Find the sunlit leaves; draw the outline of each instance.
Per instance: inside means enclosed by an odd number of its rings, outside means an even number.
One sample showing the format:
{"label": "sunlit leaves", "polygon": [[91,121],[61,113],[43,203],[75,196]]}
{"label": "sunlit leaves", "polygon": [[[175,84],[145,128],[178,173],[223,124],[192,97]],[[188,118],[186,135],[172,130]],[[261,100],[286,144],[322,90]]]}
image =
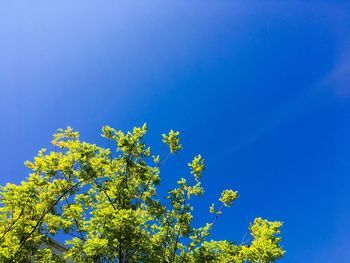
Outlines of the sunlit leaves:
{"label": "sunlit leaves", "polygon": [[226,189],[228,190],[224,190],[221,194],[221,198],[220,196],[219,200],[224,206],[229,207],[232,205],[233,201],[235,201],[238,197],[238,192],[236,191],[230,190],[232,189]]}
{"label": "sunlit leaves", "polygon": [[280,234],[280,229],[282,225],[282,222],[274,221],[276,222],[270,222],[261,218],[256,218],[250,226],[250,232],[253,238],[254,238],[250,246],[243,247],[242,252],[243,257],[246,261],[253,262],[257,262],[268,263],[277,259],[283,256],[285,252],[280,246],[281,238],[277,236]]}
{"label": "sunlit leaves", "polygon": [[180,144],[179,131],[176,132],[172,130],[169,130],[171,131],[167,134],[162,134],[163,142],[168,145],[171,153],[176,153],[182,149],[182,145]]}
{"label": "sunlit leaves", "polygon": [[25,262],[32,258],[36,262],[63,262],[63,257],[56,255],[48,248],[44,249],[40,246],[58,234],[64,235],[68,248],[64,256],[78,262],[143,262],[147,263],[162,262],[234,262],[238,263],[249,262],[271,262],[283,256],[284,252],[280,245],[280,222],[272,222],[258,218],[250,225],[251,239],[240,244],[227,241],[209,241],[209,235],[217,219],[222,213],[223,207],[229,207],[238,197],[238,192],[228,189],[223,191],[219,199],[219,205],[213,205],[209,208],[212,218],[211,222],[199,227],[193,227],[194,216],[192,199],[203,195],[204,191],[201,180],[205,168],[203,156],[197,154],[189,164],[190,171],[188,175],[179,179],[175,187],[168,192],[165,199],[157,194],[157,188],[160,184],[160,169],[170,155],[177,153],[182,149],[179,133],[172,130],[167,134],[162,134],[163,142],[169,146],[169,153],[165,159],[151,152],[150,147],[143,141],[148,129],[146,124],[125,133],[108,126],[102,128],[102,137],[106,138],[109,146],[105,148],[79,140],[79,133],[70,128],[58,130],[52,142],[54,148],[50,151],[42,149],[34,159],[25,163],[31,172],[25,181],[18,185],[10,184],[0,188],[0,262]]}
{"label": "sunlit leaves", "polygon": [[204,170],[205,169],[204,160],[201,156],[202,155],[199,155],[195,156],[191,163],[188,164],[191,170],[191,174],[193,174],[195,178],[196,181],[199,181],[201,179],[202,175],[202,173]]}

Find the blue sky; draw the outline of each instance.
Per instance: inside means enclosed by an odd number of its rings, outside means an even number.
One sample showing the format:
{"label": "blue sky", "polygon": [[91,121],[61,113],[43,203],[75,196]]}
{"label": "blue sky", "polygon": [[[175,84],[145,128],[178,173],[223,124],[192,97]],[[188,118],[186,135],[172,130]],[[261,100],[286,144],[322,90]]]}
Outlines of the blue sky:
{"label": "blue sky", "polygon": [[344,1],[180,1],[61,1],[57,3],[46,1],[10,1],[0,3],[0,165],[2,172],[0,184],[23,181],[28,172],[23,165],[24,160],[31,159],[41,147],[47,147],[55,130],[69,125],[80,131],[84,140],[105,144],[99,137],[101,127],[106,124],[125,131],[147,121],[150,131],[147,141],[157,149],[161,149],[159,134],[172,129],[181,131],[184,148],[183,153],[169,160],[162,172],[164,188],[168,188],[181,176],[187,173],[187,162],[196,154],[201,153],[207,161],[204,179],[205,197],[195,202],[198,224],[209,219],[207,207],[216,199],[223,188],[234,188],[240,192],[240,198],[230,210],[226,210],[215,227],[213,237],[241,241],[250,221],[259,216],[272,220],[284,220],[283,244],[288,254],[280,262],[303,263],[350,262],[350,122],[350,3]]}

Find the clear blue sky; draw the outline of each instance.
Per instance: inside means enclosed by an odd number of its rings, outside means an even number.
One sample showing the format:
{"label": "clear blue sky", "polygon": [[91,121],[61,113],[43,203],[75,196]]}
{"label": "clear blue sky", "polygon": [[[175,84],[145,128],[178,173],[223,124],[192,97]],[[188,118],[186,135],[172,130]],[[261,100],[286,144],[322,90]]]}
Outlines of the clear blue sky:
{"label": "clear blue sky", "polygon": [[197,153],[203,153],[207,166],[203,183],[207,188],[205,197],[195,204],[201,207],[194,211],[200,223],[208,218],[207,207],[225,187],[239,190],[241,196],[232,209],[225,211],[215,228],[214,237],[241,240],[250,221],[259,216],[272,220],[284,220],[283,234],[286,257],[279,262],[304,263],[350,262],[350,4],[346,1],[182,1],[76,1],[3,1],[0,5],[0,184],[23,181],[28,172],[23,165],[23,161],[32,158],[41,147],[47,147],[55,130],[69,125],[80,131],[83,139],[104,144],[99,137],[101,127],[106,124],[125,131],[146,121],[150,127],[149,142],[159,148],[159,134],[172,129],[181,130],[185,152],[169,160],[163,171],[163,183],[166,188],[187,171],[186,163]]}

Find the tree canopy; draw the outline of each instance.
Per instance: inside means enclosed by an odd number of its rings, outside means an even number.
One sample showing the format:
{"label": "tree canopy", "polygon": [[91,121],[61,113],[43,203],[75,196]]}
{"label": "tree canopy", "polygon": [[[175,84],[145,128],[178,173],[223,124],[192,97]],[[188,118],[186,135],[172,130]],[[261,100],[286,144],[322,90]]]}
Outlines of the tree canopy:
{"label": "tree canopy", "polygon": [[[191,199],[204,193],[201,181],[205,165],[201,155],[195,156],[189,164],[189,176],[178,180],[175,188],[168,191],[164,199],[157,194],[157,188],[160,184],[160,169],[170,155],[177,154],[182,148],[178,132],[171,131],[162,135],[162,141],[169,146],[169,154],[163,157],[153,154],[144,141],[144,137],[147,132],[147,126],[143,125],[125,133],[106,126],[102,128],[102,136],[108,140],[110,147],[103,147],[79,140],[79,133],[71,128],[59,129],[53,137],[51,151],[42,148],[34,159],[24,163],[32,171],[27,178],[18,185],[9,183],[0,189],[0,262],[30,262],[33,258],[35,262],[63,262],[68,259],[78,262],[164,262],[224,262],[241,263],[246,262],[263,263],[272,262],[282,257],[284,253],[279,235],[282,222],[256,218],[249,226],[250,238],[241,243],[225,240],[215,241],[210,239],[210,232],[225,207],[230,207],[238,197],[238,192],[230,189],[223,190],[217,202],[209,207],[213,220],[199,228],[193,227],[194,214]],[[58,235],[65,236],[67,250],[64,256],[54,254],[52,250],[41,245]]]}

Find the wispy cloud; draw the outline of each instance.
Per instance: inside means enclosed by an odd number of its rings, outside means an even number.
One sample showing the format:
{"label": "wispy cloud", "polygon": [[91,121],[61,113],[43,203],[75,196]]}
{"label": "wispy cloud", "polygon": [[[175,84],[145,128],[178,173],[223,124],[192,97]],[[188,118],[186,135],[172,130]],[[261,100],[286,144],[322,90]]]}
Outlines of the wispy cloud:
{"label": "wispy cloud", "polygon": [[333,28],[335,37],[336,53],[333,66],[325,77],[320,84],[330,88],[334,91],[338,98],[347,99],[345,98],[350,98],[350,21],[350,8],[349,6],[342,8],[339,6],[332,6],[334,7],[327,10],[327,15],[332,23]]}
{"label": "wispy cloud", "polygon": [[345,41],[338,48],[338,55],[335,61],[334,66],[323,80],[322,79],[321,85],[327,86],[333,90],[337,96],[344,99],[350,97],[350,39]]}

